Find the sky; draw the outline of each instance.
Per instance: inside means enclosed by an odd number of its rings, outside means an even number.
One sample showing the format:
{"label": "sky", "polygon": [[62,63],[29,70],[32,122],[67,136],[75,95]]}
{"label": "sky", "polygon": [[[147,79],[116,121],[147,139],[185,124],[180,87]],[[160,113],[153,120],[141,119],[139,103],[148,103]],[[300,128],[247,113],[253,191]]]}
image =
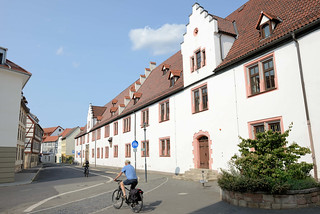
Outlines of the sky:
{"label": "sky", "polygon": [[197,2],[211,14],[224,18],[245,3],[247,0],[155,0],[49,0],[0,0],[0,17],[1,21],[0,36],[0,46],[8,49],[7,58],[33,74],[23,90],[24,95],[27,99],[30,111],[38,117],[42,128],[58,126],[69,128],[85,125],[88,111],[89,104],[103,106],[138,79],[140,74],[144,74],[144,69],[149,67],[150,60],[160,64],[179,50],[192,10],[192,5]]}

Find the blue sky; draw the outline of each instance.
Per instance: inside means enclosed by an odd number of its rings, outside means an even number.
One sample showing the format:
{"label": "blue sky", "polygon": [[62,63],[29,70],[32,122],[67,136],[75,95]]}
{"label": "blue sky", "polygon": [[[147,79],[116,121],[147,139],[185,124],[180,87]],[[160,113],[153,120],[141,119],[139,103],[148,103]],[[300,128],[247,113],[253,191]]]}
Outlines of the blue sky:
{"label": "blue sky", "polygon": [[180,49],[180,43],[193,5],[196,1],[210,13],[224,18],[233,11],[240,7],[247,0],[198,0],[135,0],[93,0],[89,1],[79,0],[31,0],[25,1],[19,0],[1,0],[0,16],[2,23],[0,34],[0,46],[8,49],[7,58],[13,61],[30,72],[32,76],[23,91],[28,101],[28,106],[31,110],[40,120],[40,124],[43,128],[61,125],[64,128],[68,128],[85,125],[88,107],[89,103],[102,106],[111,100],[119,93],[135,81],[152,60],[159,64]]}

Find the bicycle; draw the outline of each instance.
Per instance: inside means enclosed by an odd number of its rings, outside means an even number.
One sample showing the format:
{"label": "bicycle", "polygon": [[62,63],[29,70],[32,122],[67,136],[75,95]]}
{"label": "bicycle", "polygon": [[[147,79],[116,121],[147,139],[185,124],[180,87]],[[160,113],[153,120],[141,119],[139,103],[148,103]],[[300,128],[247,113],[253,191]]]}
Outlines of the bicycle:
{"label": "bicycle", "polygon": [[87,177],[89,176],[89,168],[86,166],[84,166],[84,176]]}
{"label": "bicycle", "polygon": [[[138,196],[136,200],[132,200],[132,195],[131,197],[130,191],[126,186],[125,188],[128,192],[129,190],[129,196],[126,200],[126,202],[133,212],[138,213],[140,212],[143,206],[143,191],[139,189],[138,190]],[[115,190],[114,191],[112,195],[112,200],[114,208],[119,209],[122,207],[124,199],[122,190],[120,186],[120,182],[123,180],[116,180],[117,183],[118,181],[118,188]]]}

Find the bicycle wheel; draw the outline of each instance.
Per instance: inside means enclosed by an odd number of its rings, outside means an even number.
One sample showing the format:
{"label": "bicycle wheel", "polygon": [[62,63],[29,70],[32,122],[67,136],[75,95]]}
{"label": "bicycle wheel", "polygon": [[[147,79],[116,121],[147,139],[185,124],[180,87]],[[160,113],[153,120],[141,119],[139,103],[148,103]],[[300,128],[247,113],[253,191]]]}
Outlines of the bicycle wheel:
{"label": "bicycle wheel", "polygon": [[133,202],[130,204],[130,207],[133,212],[138,213],[142,210],[143,204],[143,194],[139,193],[140,194],[140,198],[141,200]]}
{"label": "bicycle wheel", "polygon": [[122,190],[121,189],[117,189],[113,192],[112,196],[112,200],[114,208],[119,209],[120,209],[123,203],[122,192]]}

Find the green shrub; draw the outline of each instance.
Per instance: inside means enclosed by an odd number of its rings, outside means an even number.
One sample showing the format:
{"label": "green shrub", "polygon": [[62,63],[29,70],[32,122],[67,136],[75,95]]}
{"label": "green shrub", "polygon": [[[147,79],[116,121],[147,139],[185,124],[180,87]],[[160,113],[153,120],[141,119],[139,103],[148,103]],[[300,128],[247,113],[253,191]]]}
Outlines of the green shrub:
{"label": "green shrub", "polygon": [[253,192],[262,191],[277,194],[285,193],[287,190],[300,188],[302,189],[315,187],[320,185],[315,180],[310,177],[310,172],[313,168],[313,164],[298,161],[300,157],[310,153],[310,149],[300,146],[296,143],[287,146],[288,142],[286,141],[292,126],[290,125],[288,130],[283,133],[278,132],[274,132],[271,130],[257,134],[256,139],[244,139],[240,137],[241,141],[239,148],[240,155],[234,155],[231,159],[231,173],[223,170],[218,182],[219,186],[223,189],[241,192]]}

